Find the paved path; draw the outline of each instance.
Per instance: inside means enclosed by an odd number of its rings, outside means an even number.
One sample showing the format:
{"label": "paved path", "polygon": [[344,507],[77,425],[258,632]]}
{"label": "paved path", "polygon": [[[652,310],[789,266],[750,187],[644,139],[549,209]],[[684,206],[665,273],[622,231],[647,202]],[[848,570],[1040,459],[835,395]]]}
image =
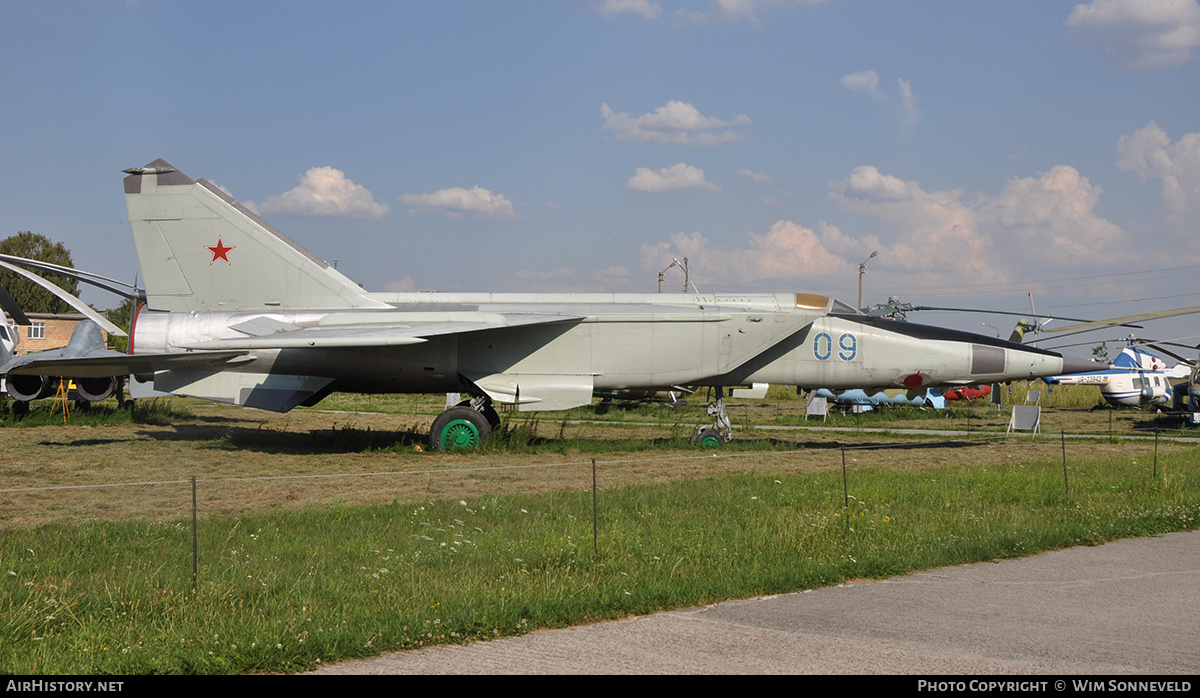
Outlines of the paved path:
{"label": "paved path", "polygon": [[876,582],[859,582],[806,592],[731,602],[493,641],[404,652],[326,667],[317,673],[362,674],[559,674],[764,673],[1011,674],[1200,673],[1200,530],[1058,551],[1023,559],[937,569]]}

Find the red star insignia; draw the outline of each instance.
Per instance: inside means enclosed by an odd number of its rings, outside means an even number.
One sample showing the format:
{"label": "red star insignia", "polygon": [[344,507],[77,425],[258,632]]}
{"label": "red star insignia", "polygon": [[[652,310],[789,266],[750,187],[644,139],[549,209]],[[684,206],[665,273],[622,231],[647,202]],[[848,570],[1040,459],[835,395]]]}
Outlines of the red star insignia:
{"label": "red star insignia", "polygon": [[205,246],[212,254],[213,256],[210,264],[214,263],[219,259],[224,261],[228,264],[231,264],[226,254],[231,250],[236,249],[236,246],[224,246],[220,237],[219,236],[217,246]]}

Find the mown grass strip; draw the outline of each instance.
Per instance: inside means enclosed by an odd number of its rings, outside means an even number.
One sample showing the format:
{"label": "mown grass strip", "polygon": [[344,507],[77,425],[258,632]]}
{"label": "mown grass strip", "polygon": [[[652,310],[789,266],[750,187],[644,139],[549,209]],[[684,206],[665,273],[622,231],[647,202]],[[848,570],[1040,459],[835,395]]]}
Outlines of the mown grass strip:
{"label": "mown grass strip", "polygon": [[1071,494],[1063,493],[1061,463],[1054,459],[984,467],[964,464],[910,471],[854,465],[849,473],[850,508],[843,507],[841,472],[778,474],[766,471],[601,491],[599,556],[591,547],[591,494],[588,490],[433,502],[347,507],[205,520],[201,525],[199,587],[191,590],[190,522],[83,523],[7,530],[0,547],[0,673],[226,673],[300,670],[339,659],[445,643],[462,642],[741,597],[818,587],[856,578],[877,578],[943,565],[1018,556],[1060,547],[1193,528],[1200,524],[1200,452],[1186,449],[1161,465],[1157,479],[1125,458],[1071,462]]}

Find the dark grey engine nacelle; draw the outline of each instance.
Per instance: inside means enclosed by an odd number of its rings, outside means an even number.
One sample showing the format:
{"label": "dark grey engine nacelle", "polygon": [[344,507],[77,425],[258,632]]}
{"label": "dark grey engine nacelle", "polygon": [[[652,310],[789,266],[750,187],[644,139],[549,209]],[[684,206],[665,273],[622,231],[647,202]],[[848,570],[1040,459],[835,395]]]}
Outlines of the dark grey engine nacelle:
{"label": "dark grey engine nacelle", "polygon": [[112,376],[99,378],[75,378],[74,383],[79,397],[90,402],[97,402],[105,399],[113,395],[117,388],[117,378]]}
{"label": "dark grey engine nacelle", "polygon": [[[6,381],[6,391],[10,397],[22,403],[53,396],[58,388],[60,379],[47,376],[25,375],[9,375]],[[100,378],[77,378],[72,380],[79,398],[88,402],[98,402],[111,396],[116,392],[118,379],[114,377],[104,377]]]}
{"label": "dark grey engine nacelle", "polygon": [[20,402],[26,402],[50,396],[56,386],[56,381],[52,381],[48,376],[24,375],[9,375],[6,380],[6,391],[9,396]]}

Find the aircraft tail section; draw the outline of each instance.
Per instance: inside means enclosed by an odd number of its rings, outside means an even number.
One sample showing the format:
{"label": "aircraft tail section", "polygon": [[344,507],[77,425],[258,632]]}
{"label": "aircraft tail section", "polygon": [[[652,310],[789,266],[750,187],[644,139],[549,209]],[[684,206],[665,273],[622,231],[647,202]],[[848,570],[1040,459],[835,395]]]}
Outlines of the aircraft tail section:
{"label": "aircraft tail section", "polygon": [[160,158],[144,167],[128,169],[124,184],[128,210],[146,291],[147,304],[151,309],[176,311],[388,308],[386,304],[368,297],[362,289],[207,180],[193,180]]}

